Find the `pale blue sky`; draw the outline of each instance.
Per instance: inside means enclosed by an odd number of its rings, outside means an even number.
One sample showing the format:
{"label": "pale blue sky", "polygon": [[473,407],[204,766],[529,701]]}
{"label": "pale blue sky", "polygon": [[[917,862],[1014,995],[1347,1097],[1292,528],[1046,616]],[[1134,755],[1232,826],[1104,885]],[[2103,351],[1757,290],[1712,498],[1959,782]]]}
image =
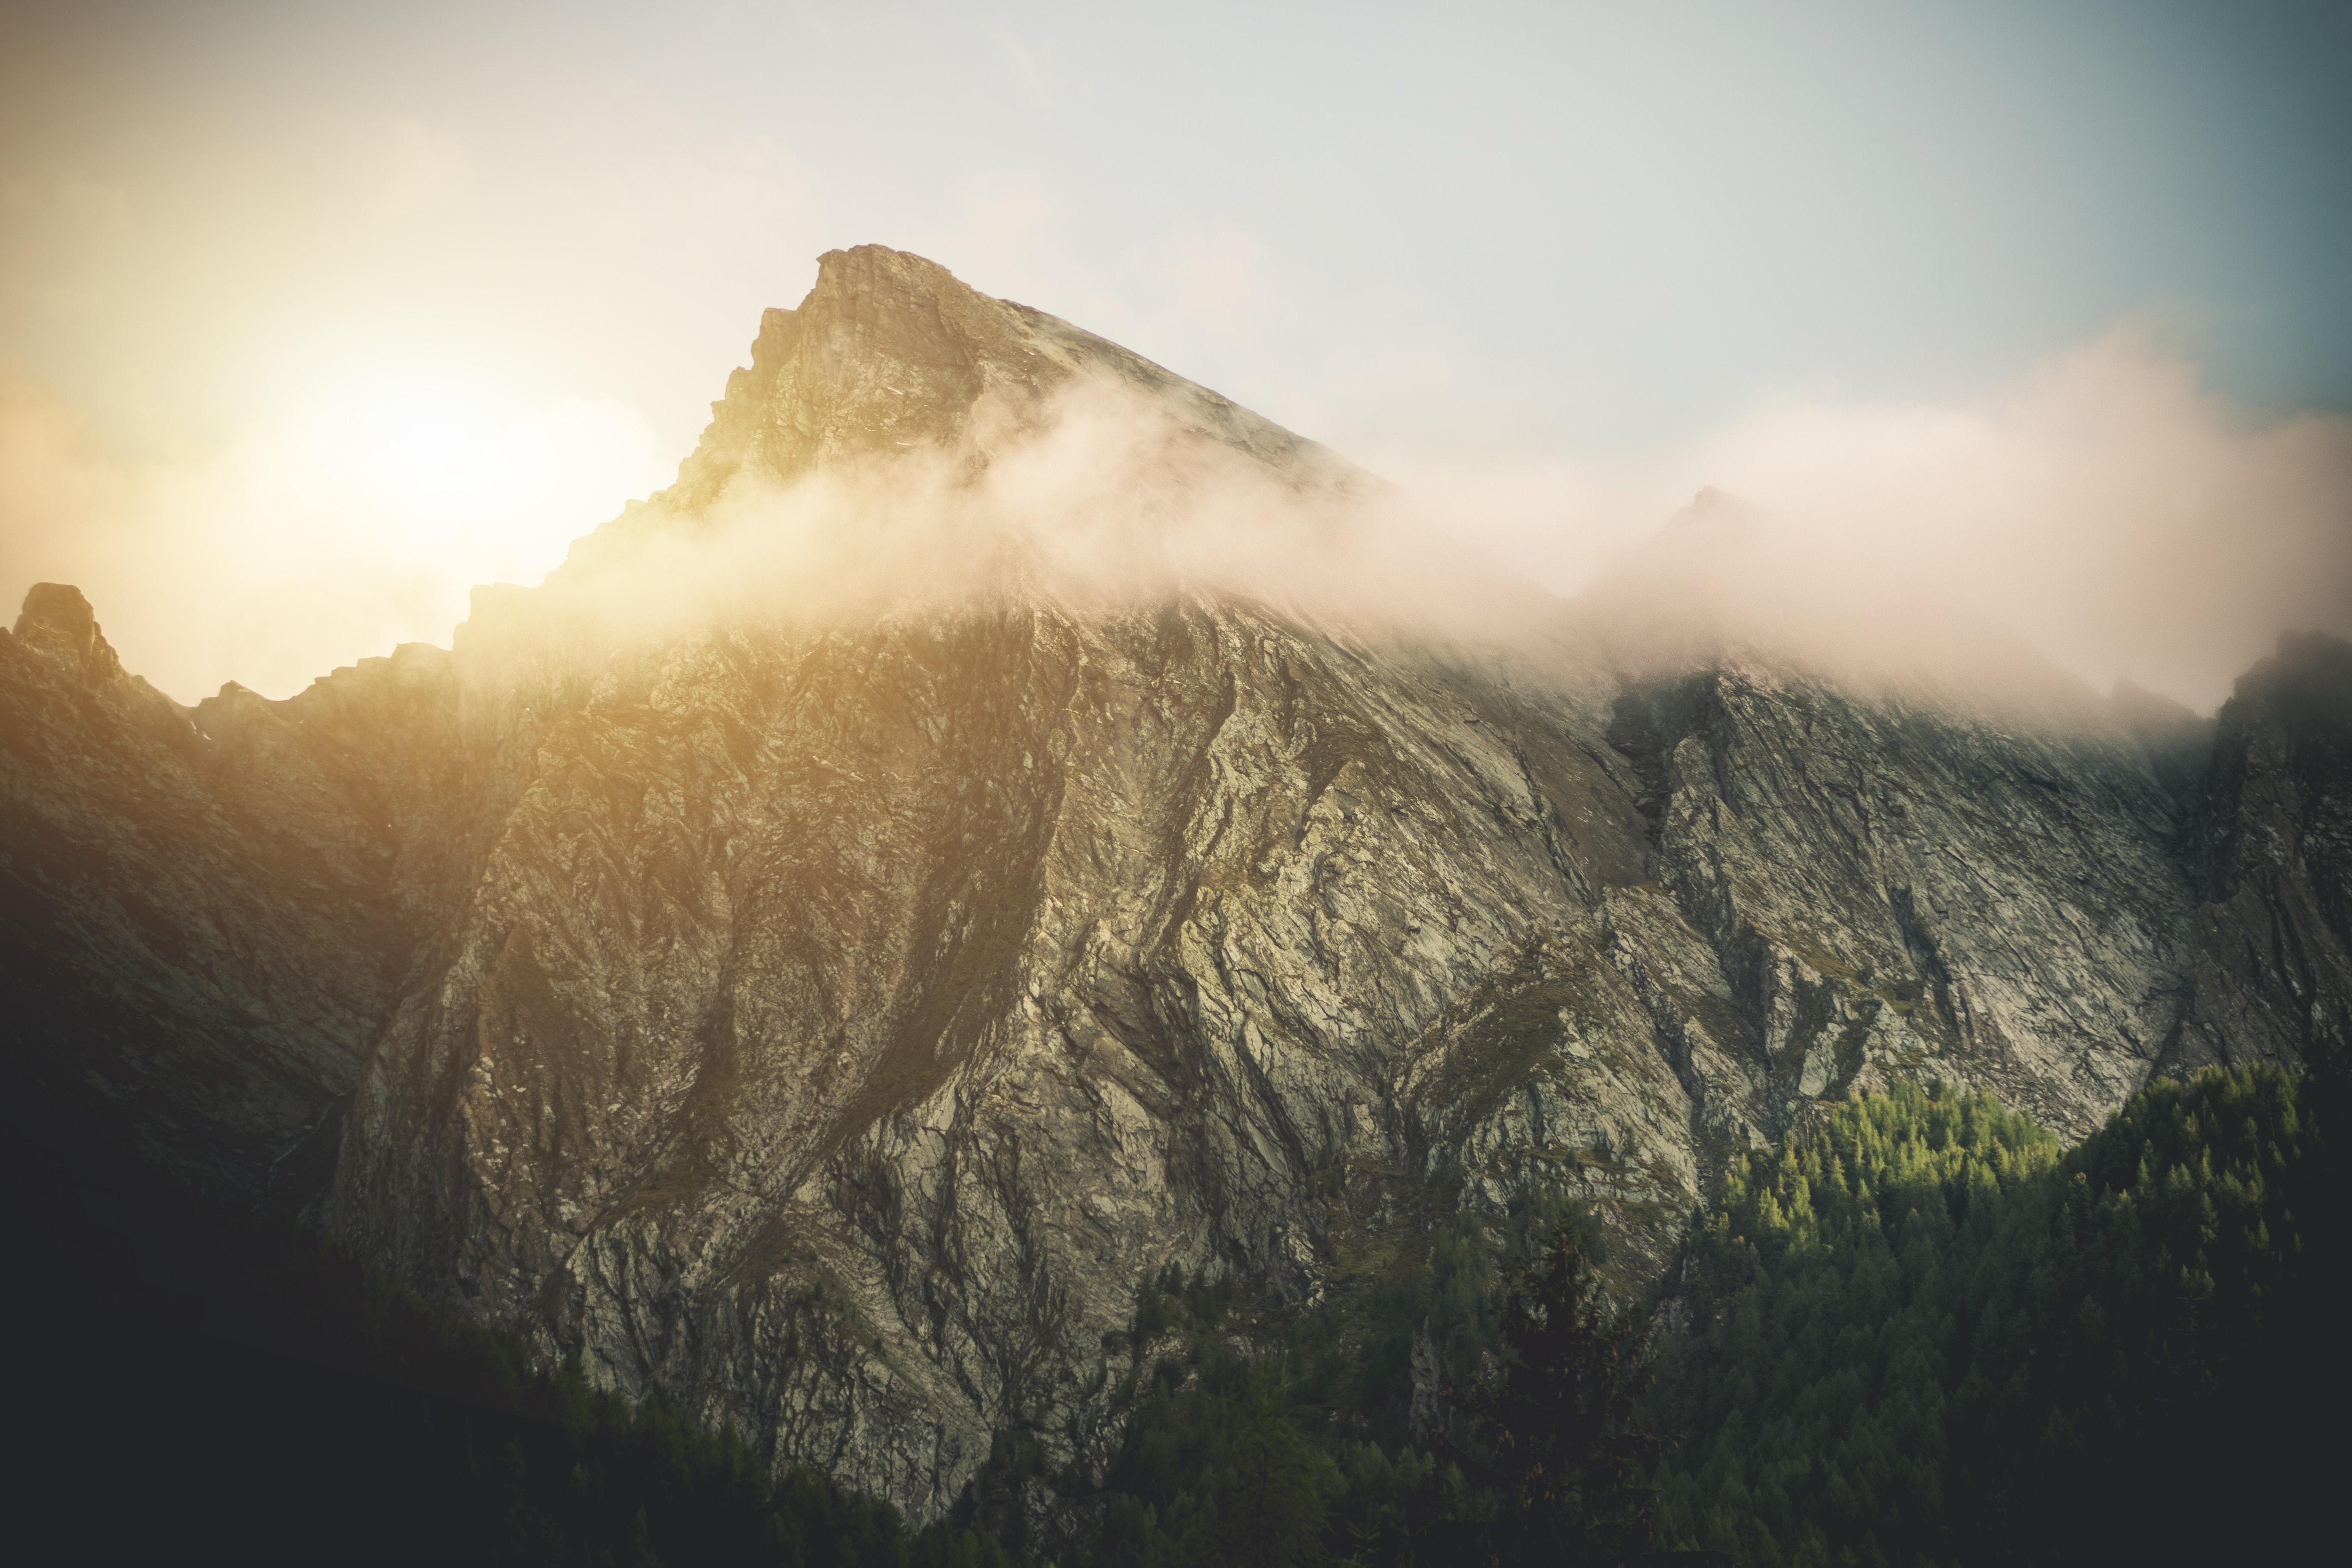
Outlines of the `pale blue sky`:
{"label": "pale blue sky", "polygon": [[1898,577],[1979,576],[1984,605],[2097,681],[2123,672],[2208,703],[2282,626],[2352,625],[2352,4],[2141,0],[1384,5],[421,4],[86,5],[13,15],[0,41],[0,596],[40,577],[83,581],[134,664],[187,695],[233,675],[274,694],[402,637],[446,640],[472,582],[537,579],[574,537],[674,473],[767,306],[798,301],[822,249],[878,240],[1114,338],[1435,498],[1444,524],[1543,586],[1564,593],[1706,482],[1827,524],[1837,556],[1878,549]]}
{"label": "pale blue sky", "polygon": [[296,337],[468,342],[524,375],[642,404],[667,437],[686,436],[765,304],[796,300],[816,249],[874,239],[925,250],[981,287],[1087,321],[1239,397],[1342,441],[1435,419],[1465,440],[1599,447],[1679,438],[1779,388],[1891,398],[1961,396],[2127,317],[2161,317],[2227,392],[2267,408],[2352,401],[2352,5],[1979,4],[1272,5],[99,5],[40,22],[2,70],[0,165],[14,191],[0,300],[0,355],[138,438],[197,430],[274,390],[250,359]]}

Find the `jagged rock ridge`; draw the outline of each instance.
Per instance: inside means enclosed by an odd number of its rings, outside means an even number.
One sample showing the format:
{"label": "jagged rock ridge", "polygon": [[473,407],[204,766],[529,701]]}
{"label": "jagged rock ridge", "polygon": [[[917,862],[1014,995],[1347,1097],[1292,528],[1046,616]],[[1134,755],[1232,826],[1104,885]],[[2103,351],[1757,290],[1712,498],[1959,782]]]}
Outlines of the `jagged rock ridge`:
{"label": "jagged rock ridge", "polygon": [[[570,1351],[624,1389],[660,1389],[926,1515],[949,1503],[1003,1426],[1087,1444],[1102,1331],[1125,1325],[1136,1281],[1167,1261],[1217,1265],[1292,1300],[1359,1288],[1450,1186],[1486,1205],[1538,1187],[1589,1201],[1612,1228],[1628,1284],[1664,1258],[1710,1168],[1833,1097],[1895,1074],[1961,1079],[2077,1133],[2161,1068],[2343,1049],[2351,681],[2342,644],[2298,640],[2244,683],[2209,742],[2118,711],[2110,722],[2036,727],[1832,686],[1753,658],[1622,670],[1576,632],[1512,652],[1398,646],[1199,589],[1109,609],[1020,595],[834,625],[725,622],[614,647],[546,647],[530,593],[486,595],[451,654],[404,647],[274,705],[236,690],[185,710],[121,673],[78,595],[41,588],[0,652],[10,937],[12,993],[45,1009],[25,1052],[47,1072],[95,1072],[170,1159],[310,1212],[422,1286]],[[1073,375],[1112,374],[1165,402],[1179,423],[1287,473],[1345,473],[1322,450],[1053,318],[976,295],[929,261],[868,247],[830,255],[797,311],[772,311],[676,488],[606,527],[568,571],[624,562],[634,539],[688,523],[746,477],[763,484],[1021,426]]]}
{"label": "jagged rock ridge", "polygon": [[696,450],[682,465],[676,483],[579,542],[564,572],[598,566],[651,531],[675,527],[705,512],[738,484],[786,485],[818,469],[927,450],[967,449],[982,426],[1000,446],[1033,431],[1051,415],[1055,395],[1089,380],[1148,404],[1180,428],[1309,483],[1347,485],[1368,478],[1332,453],[1121,347],[1034,309],[979,295],[927,258],[865,245],[820,257],[818,282],[799,309],[768,309],[751,346],[751,365],[732,372]]}

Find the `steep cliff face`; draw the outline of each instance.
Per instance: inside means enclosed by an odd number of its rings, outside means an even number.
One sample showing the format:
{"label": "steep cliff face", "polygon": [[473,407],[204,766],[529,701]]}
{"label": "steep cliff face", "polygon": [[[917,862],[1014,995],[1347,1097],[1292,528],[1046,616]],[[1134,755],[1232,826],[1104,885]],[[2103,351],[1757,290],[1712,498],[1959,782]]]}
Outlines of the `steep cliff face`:
{"label": "steep cliff face", "polygon": [[563,632],[562,591],[758,486],[942,449],[975,475],[1036,430],[1074,379],[1108,378],[1286,484],[1361,483],[1324,451],[1052,317],[975,295],[928,261],[871,247],[827,256],[808,301],[771,314],[677,486],[585,541],[554,588],[483,595],[452,656],[404,648],[277,705],[235,692],[186,712],[122,678],[48,599],[0,647],[14,927],[50,955],[15,983],[104,1001],[155,1047],[146,1058],[63,1031],[187,1152],[252,1185],[347,1093],[331,1223],[352,1245],[635,1391],[657,1389],[927,1514],[948,1504],[1003,1426],[1031,1426],[1078,1458],[1102,1444],[1098,1347],[1153,1268],[1214,1265],[1294,1301],[1377,1280],[1448,1205],[1564,1192],[1603,1215],[1628,1289],[1663,1261],[1713,1166],[1855,1088],[1902,1075],[1979,1083],[2052,1125],[2081,1132],[2161,1066],[2338,1047],[2347,1002],[2344,648],[2299,642],[2246,681],[2190,791],[2179,736],[2084,697],[2066,717],[2001,717],[1883,688],[1864,695],[1751,654],[1626,664],[1578,620],[1494,647],[1381,635],[1202,584],[1083,604],[1015,578],[989,592],[820,619],[778,608],[626,636]]}
{"label": "steep cliff face", "polygon": [[1621,732],[1638,735],[1659,770],[1657,873],[1680,910],[1705,933],[1770,1084],[1775,1133],[1816,1098],[1894,1076],[1945,1078],[1988,1089],[2048,1125],[2079,1136],[2146,1079],[2174,1039],[2183,1015],[2189,879],[2168,851],[2179,816],[2137,742],[2112,728],[2037,729],[1885,698],[1869,701],[1751,668],[1718,668],[1620,700]]}
{"label": "steep cliff face", "polygon": [[2210,763],[2192,821],[2188,854],[2198,905],[2195,914],[2194,1008],[2181,1046],[2183,1059],[2235,1061],[2259,1056],[2305,1063],[2352,1061],[2352,645],[2308,634],[2283,637],[2278,654],[2245,675],[2221,710]]}

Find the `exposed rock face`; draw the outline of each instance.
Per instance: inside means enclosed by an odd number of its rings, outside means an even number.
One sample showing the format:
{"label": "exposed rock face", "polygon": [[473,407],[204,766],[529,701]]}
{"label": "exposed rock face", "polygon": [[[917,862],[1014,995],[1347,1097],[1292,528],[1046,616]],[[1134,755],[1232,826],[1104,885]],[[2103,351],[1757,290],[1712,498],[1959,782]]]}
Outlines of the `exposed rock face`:
{"label": "exposed rock face", "polygon": [[2352,646],[2319,635],[2283,637],[2279,652],[2239,680],[2235,695],[2222,706],[2211,759],[2192,825],[2188,854],[2197,896],[2194,1007],[2184,1032],[2183,1055],[2188,1060],[2228,1060],[2247,1053],[2301,1062],[2346,1061],[2352,1046]]}
{"label": "exposed rock face", "polygon": [[822,256],[817,284],[798,310],[769,309],[751,347],[751,364],[732,372],[696,452],[684,462],[676,484],[578,542],[564,573],[604,564],[652,531],[689,525],[739,481],[785,484],[824,468],[963,447],[967,459],[986,460],[970,443],[979,434],[999,447],[1038,427],[1058,394],[1081,374],[1144,399],[1180,426],[1309,482],[1345,482],[1364,477],[1329,451],[1113,343],[1038,310],[978,294],[925,258],[874,245]]}
{"label": "exposed rock face", "polygon": [[2188,947],[2189,877],[2167,850],[2179,819],[2137,745],[2115,732],[2037,732],[1885,700],[1871,702],[1738,668],[1708,670],[1661,693],[1630,692],[1619,707],[1662,759],[1658,874],[1679,910],[1706,935],[1769,1091],[1765,1120],[1776,1134],[1810,1101],[1892,1075],[1953,1079],[1988,1089],[2051,1126],[2079,1136],[2147,1078],[2179,1028]]}
{"label": "exposed rock face", "polygon": [[[2077,1133],[2163,1067],[2343,1048],[2352,812],[2344,645],[2295,640],[2224,709],[2209,766],[2137,710],[2039,724],[1838,689],[1751,658],[1623,675],[1565,621],[1553,644],[1465,653],[1372,639],[1210,591],[1087,608],[1027,591],[826,625],[737,620],[612,646],[552,646],[529,593],[486,594],[451,656],[405,648],[274,705],[236,691],[184,711],[118,672],[78,596],[43,588],[0,656],[8,868],[15,986],[92,1000],[52,1032],[136,1103],[161,1143],[248,1188],[349,1090],[331,1223],[425,1287],[569,1350],[622,1388],[663,1390],[927,1515],[948,1504],[1003,1425],[1094,1444],[1099,1336],[1123,1324],[1147,1269],[1216,1263],[1292,1300],[1355,1288],[1444,1204],[1561,1190],[1601,1212],[1629,1283],[1664,1259],[1712,1166],[1834,1097],[1895,1075],[1962,1079]],[[1110,375],[1163,400],[1183,425],[1286,475],[1345,475],[1328,454],[1053,318],[973,294],[929,262],[870,247],[830,256],[799,311],[773,311],[677,488],[604,529],[567,571],[608,567],[650,531],[688,522],[746,475],[769,484],[900,449],[1013,439],[1073,375]]]}

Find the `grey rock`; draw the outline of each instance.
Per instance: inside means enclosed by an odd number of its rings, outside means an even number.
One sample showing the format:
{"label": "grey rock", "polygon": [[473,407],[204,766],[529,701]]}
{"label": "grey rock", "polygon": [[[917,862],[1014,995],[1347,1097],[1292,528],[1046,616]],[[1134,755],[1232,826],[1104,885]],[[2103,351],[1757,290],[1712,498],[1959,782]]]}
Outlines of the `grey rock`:
{"label": "grey rock", "polygon": [[2186,854],[2195,890],[2194,1003],[2174,1050],[2182,1067],[2266,1058],[2301,1063],[2352,1060],[2352,646],[2323,635],[2283,637],[2277,654],[2242,678],[2220,713],[2210,762],[2191,823]]}

